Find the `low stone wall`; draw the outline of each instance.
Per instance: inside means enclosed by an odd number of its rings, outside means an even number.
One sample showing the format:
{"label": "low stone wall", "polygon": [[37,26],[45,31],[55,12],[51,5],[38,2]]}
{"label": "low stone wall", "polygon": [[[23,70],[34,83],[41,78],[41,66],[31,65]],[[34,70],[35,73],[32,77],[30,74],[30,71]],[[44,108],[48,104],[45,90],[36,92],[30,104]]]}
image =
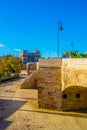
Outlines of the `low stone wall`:
{"label": "low stone wall", "polygon": [[31,63],[27,63],[26,66],[27,74],[30,75],[31,74],[38,69],[38,63],[36,62],[29,62]]}
{"label": "low stone wall", "polygon": [[37,89],[38,87],[37,88],[38,76],[38,71],[33,72],[31,75],[30,75],[21,83],[20,88],[23,89]]}

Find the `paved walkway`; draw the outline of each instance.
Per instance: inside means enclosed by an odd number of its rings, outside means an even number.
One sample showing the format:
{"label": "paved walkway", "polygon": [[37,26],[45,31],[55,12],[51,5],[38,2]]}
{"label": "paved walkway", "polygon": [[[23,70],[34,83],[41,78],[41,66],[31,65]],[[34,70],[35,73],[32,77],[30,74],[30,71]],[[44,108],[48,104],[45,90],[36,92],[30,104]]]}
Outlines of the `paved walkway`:
{"label": "paved walkway", "polygon": [[21,89],[19,88],[20,84],[24,78],[28,75],[23,75],[22,73],[22,78],[14,81],[8,82],[6,82],[0,85],[0,130],[42,130],[40,129],[45,130],[86,130],[87,128],[87,114],[75,113],[65,112],[67,113],[62,112],[47,110],[42,109],[38,109],[38,92],[37,90],[25,89]]}

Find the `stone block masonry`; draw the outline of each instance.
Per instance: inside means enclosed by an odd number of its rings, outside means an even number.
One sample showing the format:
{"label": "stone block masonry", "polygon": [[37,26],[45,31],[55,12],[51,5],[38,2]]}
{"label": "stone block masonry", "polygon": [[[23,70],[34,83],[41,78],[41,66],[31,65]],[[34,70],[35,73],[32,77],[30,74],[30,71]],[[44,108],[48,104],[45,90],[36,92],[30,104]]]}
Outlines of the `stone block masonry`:
{"label": "stone block masonry", "polygon": [[83,110],[87,110],[87,59],[85,58],[79,59],[81,58],[69,58],[63,59],[60,58],[56,59],[40,59],[39,62],[39,66],[38,73],[39,71],[38,88],[38,103],[40,108],[52,109],[59,110],[72,111]]}
{"label": "stone block masonry", "polygon": [[78,110],[87,110],[87,58],[73,58],[69,59],[62,59],[62,91],[63,95],[65,95],[62,100],[62,107],[63,105],[62,109],[65,110],[73,111]]}
{"label": "stone block masonry", "polygon": [[60,58],[56,59],[52,59],[48,58],[50,59],[39,59],[39,63],[37,65],[37,71],[30,75],[30,78],[29,76],[21,87],[23,87],[22,88],[26,86],[28,88],[38,88],[38,104],[40,108],[52,109],[56,110],[73,111],[82,110],[86,110],[87,112],[87,59],[81,58],[83,59],[77,58],[79,59],[70,58],[62,59]]}
{"label": "stone block masonry", "polygon": [[38,97],[39,107],[42,108],[53,109],[57,110],[61,110],[62,108],[62,99],[61,84],[61,59],[40,59],[39,62],[39,73],[38,88]]}

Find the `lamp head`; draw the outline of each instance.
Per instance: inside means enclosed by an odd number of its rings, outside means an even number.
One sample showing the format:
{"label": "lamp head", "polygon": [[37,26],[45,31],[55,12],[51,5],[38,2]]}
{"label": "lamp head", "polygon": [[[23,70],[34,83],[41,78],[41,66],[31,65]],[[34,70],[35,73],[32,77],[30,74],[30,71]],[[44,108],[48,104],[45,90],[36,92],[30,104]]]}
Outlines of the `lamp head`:
{"label": "lamp head", "polygon": [[63,29],[62,24],[59,28],[60,31],[64,30]]}

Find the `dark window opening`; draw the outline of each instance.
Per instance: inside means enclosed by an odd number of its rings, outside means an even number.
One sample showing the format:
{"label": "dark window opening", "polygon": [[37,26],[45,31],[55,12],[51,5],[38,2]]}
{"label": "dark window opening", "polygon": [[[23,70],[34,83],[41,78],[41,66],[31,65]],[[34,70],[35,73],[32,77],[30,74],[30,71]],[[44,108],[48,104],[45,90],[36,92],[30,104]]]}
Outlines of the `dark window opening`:
{"label": "dark window opening", "polygon": [[67,94],[63,94],[63,98],[66,99],[67,98]]}
{"label": "dark window opening", "polygon": [[78,92],[76,95],[76,98],[80,98],[80,94]]}

